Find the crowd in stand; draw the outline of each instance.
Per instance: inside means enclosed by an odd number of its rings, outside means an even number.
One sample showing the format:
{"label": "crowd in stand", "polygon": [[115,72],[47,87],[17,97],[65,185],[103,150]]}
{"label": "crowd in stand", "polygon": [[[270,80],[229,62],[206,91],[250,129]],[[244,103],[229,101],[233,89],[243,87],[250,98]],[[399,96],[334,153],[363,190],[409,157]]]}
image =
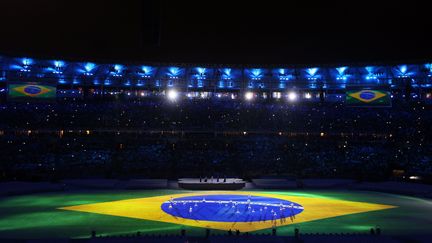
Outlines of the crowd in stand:
{"label": "crowd in stand", "polygon": [[127,178],[135,177],[164,178],[195,177],[216,174],[247,178],[254,178],[268,175],[306,177],[373,179],[388,179],[398,171],[403,171],[405,175],[432,175],[431,106],[418,102],[397,102],[390,108],[359,108],[347,107],[341,103],[288,104],[283,102],[251,102],[207,100],[184,100],[180,101],[148,100],[89,102],[72,100],[50,103],[7,103],[0,105],[0,167],[2,180],[25,179],[42,180],[51,179],[92,177]]}
{"label": "crowd in stand", "polygon": [[392,108],[370,109],[363,109],[346,107],[343,103],[336,103],[322,104],[318,103],[304,104],[289,104],[285,102],[273,102],[267,103],[253,102],[202,100],[184,100],[178,103],[163,100],[145,100],[94,102],[92,103],[81,101],[74,102],[68,101],[44,104],[38,103],[9,103],[0,105],[0,114],[1,118],[0,129],[93,129],[97,128],[112,129],[148,129],[203,130],[234,130],[238,131],[257,130],[291,131],[300,132],[393,132],[397,134],[399,125],[406,132],[417,132],[419,126],[424,126],[431,114],[431,107],[421,103],[397,104]]}

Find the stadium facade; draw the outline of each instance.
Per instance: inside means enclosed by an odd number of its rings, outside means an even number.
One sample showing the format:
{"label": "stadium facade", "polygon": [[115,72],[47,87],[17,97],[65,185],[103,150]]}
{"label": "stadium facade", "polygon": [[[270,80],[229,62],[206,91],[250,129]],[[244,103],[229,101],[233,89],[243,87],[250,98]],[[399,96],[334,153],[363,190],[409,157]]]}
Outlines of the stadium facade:
{"label": "stadium facade", "polygon": [[[83,93],[90,88],[93,93],[128,92],[128,95],[143,96],[157,94],[169,95],[168,91],[172,89],[182,92],[192,92],[185,94],[189,97],[197,97],[206,98],[214,96],[220,97],[224,94],[252,92],[254,96],[266,98],[280,98],[285,96],[290,99],[288,91],[298,91],[304,99],[318,98],[320,93],[334,94],[344,94],[346,89],[351,86],[372,87],[383,87],[392,91],[402,91],[403,96],[407,95],[421,99],[431,98],[432,80],[432,62],[428,63],[380,65],[365,65],[349,66],[345,65],[333,66],[296,67],[292,66],[280,67],[256,67],[212,65],[172,64],[147,64],[139,65],[115,64],[53,60],[45,60],[23,57],[0,56],[0,92],[7,93],[8,86],[12,83],[35,83],[57,87],[57,91],[78,89]],[[336,98],[344,99],[341,95],[336,96]],[[140,91],[152,91],[145,93]]]}

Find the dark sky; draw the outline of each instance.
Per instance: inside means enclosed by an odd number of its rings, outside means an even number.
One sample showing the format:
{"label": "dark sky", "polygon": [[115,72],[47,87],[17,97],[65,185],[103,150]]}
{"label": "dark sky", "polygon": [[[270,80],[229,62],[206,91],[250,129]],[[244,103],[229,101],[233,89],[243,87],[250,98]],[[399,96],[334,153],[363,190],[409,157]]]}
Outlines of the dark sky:
{"label": "dark sky", "polygon": [[432,24],[426,4],[420,4],[415,1],[409,1],[405,3],[375,1],[346,1],[342,3],[331,3],[327,1],[259,1],[194,1],[88,0],[63,1],[45,0],[31,1],[23,0],[3,0],[0,18],[3,28],[0,40],[0,52],[8,54],[71,58],[76,59],[100,59],[124,61],[146,61],[211,63],[276,64],[302,64],[381,61],[396,61],[432,59],[432,39],[430,35]]}

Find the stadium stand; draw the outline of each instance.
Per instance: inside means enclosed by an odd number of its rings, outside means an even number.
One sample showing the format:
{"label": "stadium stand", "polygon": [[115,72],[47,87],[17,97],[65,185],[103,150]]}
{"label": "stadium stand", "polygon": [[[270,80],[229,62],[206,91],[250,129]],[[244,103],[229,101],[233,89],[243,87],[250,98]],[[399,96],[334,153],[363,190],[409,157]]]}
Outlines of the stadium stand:
{"label": "stadium stand", "polygon": [[299,187],[298,183],[296,180],[292,179],[282,179],[284,178],[278,179],[273,179],[275,178],[271,179],[252,179],[252,181],[253,185],[257,188],[264,189],[295,189]]}
{"label": "stadium stand", "polygon": [[49,192],[57,192],[65,190],[64,185],[58,183],[36,182],[24,182],[16,181],[14,182],[1,182],[0,185],[0,196],[6,196],[26,194],[40,193]]}
{"label": "stadium stand", "polygon": [[211,178],[200,179],[192,178],[182,178],[178,180],[179,187],[184,189],[195,190],[238,190],[243,188],[246,186],[246,182],[241,179],[235,178],[215,178],[211,177]]}
{"label": "stadium stand", "polygon": [[[171,190],[210,190],[269,189],[291,189],[299,194],[300,190],[355,190],[378,191],[432,198],[432,75],[431,64],[362,65],[349,67],[269,67],[263,68],[211,66],[204,68],[186,64],[178,65],[162,64],[136,65],[44,60],[0,56],[0,196],[49,192],[85,192],[83,202],[94,202],[86,192],[107,196],[98,199],[106,203],[112,197],[105,192],[135,189],[168,189],[131,192],[115,195],[116,200],[125,201],[132,197],[140,197],[138,201],[155,196],[164,201],[155,208],[159,210],[164,203],[168,209],[172,202],[166,194],[175,195]],[[302,234],[291,237],[278,237],[274,228],[273,235],[217,236],[206,231],[207,238],[171,235],[143,235],[108,237],[94,233],[92,238],[79,240],[90,242],[134,242],[138,241],[165,242],[318,242],[348,241],[355,242],[401,242],[421,239],[368,235],[338,234],[326,235]],[[151,213],[142,210],[132,217],[145,216]],[[49,207],[57,213],[65,208]],[[368,222],[360,226],[360,230],[370,226]],[[417,215],[417,220],[423,223],[423,217]],[[193,206],[187,208],[192,216]]]}
{"label": "stadium stand", "polygon": [[[94,243],[111,243],[124,242],[128,243],[137,242],[173,243],[182,242],[230,242],[237,243],[235,242],[277,243],[290,242],[294,243],[301,242],[307,243],[326,242],[346,242],[361,243],[365,242],[372,243],[394,243],[405,242],[408,240],[412,240],[418,242],[425,242],[429,237],[422,236],[402,237],[404,238],[387,236],[367,234],[301,234],[297,237],[293,236],[273,236],[270,234],[263,234],[257,235],[251,234],[243,235],[211,235],[208,237],[191,237],[176,235],[138,235],[120,236],[100,237],[96,237],[88,239],[80,239],[79,242]],[[73,242],[78,242],[78,240],[50,240],[46,241],[40,240],[33,240],[30,242],[50,242],[54,243]]]}
{"label": "stadium stand", "polygon": [[391,181],[385,181],[383,182],[366,182],[353,184],[348,188],[359,190],[379,191],[383,192],[401,194],[423,197],[432,197],[432,185],[427,185],[416,183],[403,182]]}
{"label": "stadium stand", "polygon": [[166,179],[133,179],[127,181],[124,187],[126,189],[157,189],[168,188],[168,180]]}

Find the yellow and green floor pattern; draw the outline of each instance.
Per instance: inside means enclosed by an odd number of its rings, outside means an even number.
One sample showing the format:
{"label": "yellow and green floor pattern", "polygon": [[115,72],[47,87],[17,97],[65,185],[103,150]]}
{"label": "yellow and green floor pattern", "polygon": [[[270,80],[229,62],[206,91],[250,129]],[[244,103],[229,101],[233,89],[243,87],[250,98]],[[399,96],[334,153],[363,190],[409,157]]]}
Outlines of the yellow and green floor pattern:
{"label": "yellow and green floor pattern", "polygon": [[[432,230],[432,200],[374,192],[334,191],[193,191],[171,190],[150,190],[146,191],[108,191],[53,193],[17,196],[0,198],[0,239],[43,238],[47,236],[58,238],[75,238],[88,237],[92,229],[101,235],[118,235],[133,234],[139,231],[143,234],[178,234],[182,228],[192,235],[203,235],[208,227],[216,233],[223,233],[230,229],[244,232],[259,233],[269,232],[272,227],[277,226],[279,235],[292,235],[294,228],[299,228],[302,233],[367,233],[370,228],[379,226],[385,234],[399,235],[408,234],[429,234]],[[275,220],[265,219],[257,221],[215,220],[211,218],[199,218],[179,216],[169,212],[167,205],[172,205],[175,200],[184,198],[188,199],[199,199],[198,205],[211,205],[209,198],[219,197],[224,198],[252,198],[252,204],[260,204],[259,199],[269,199],[281,202],[293,202],[301,208],[301,212],[285,220]],[[249,202],[231,202],[218,200],[213,203],[226,204],[229,210],[231,204],[237,207],[249,205]],[[198,202],[192,200],[190,208]],[[207,202],[200,202],[207,197]],[[219,211],[225,210],[223,205]],[[164,202],[166,207],[162,209]]]}

